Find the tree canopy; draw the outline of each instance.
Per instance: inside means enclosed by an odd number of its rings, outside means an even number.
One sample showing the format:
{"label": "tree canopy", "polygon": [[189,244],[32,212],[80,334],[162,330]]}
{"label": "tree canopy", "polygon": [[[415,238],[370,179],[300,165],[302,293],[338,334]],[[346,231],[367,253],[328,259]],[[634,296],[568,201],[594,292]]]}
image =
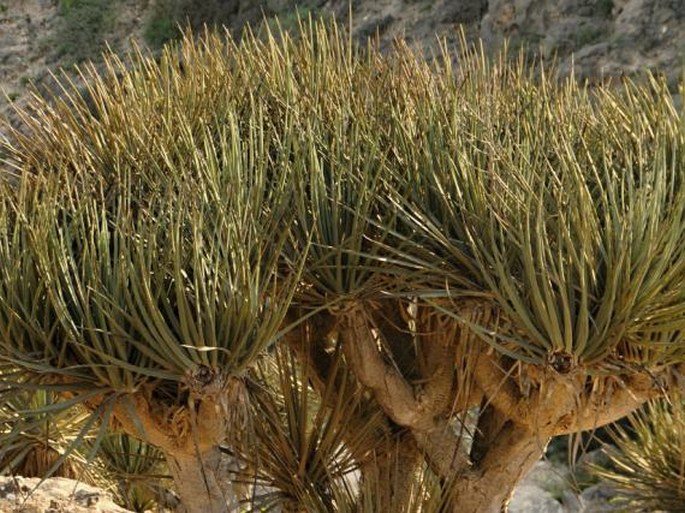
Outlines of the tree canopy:
{"label": "tree canopy", "polygon": [[[303,400],[314,393],[319,428],[327,425],[338,437],[311,447],[345,448],[350,465],[333,456],[311,480],[332,481],[330,465],[358,469],[366,485],[390,471],[388,499],[396,511],[420,511],[401,484],[420,471],[454,511],[498,511],[518,479],[537,460],[550,436],[584,430],[615,420],[675,386],[685,358],[685,117],[676,110],[666,85],[657,79],[590,88],[520,59],[488,58],[482,48],[464,43],[455,67],[449,54],[427,63],[400,42],[391,57],[355,45],[334,26],[304,26],[299,36],[246,37],[239,42],[212,32],[166,48],[158,60],[137,51],[127,62],[109,55],[104,72],[85,66],[78,81],[65,78],[56,97],[36,99],[21,115],[25,126],[3,143],[6,178],[0,199],[0,358],[5,395],[27,388],[50,388],[62,394],[64,404],[84,403],[105,426],[117,426],[158,446],[176,463],[177,484],[197,460],[225,443],[250,460],[238,440],[251,416],[268,415],[262,431],[286,440],[285,417],[313,437]],[[221,500],[200,506],[180,491],[190,511],[221,510]],[[274,486],[283,455],[266,466],[265,481]],[[195,485],[214,493],[204,464]],[[309,511],[343,511],[339,498]],[[269,387],[290,391],[291,405]],[[397,476],[397,459],[408,463]]]}

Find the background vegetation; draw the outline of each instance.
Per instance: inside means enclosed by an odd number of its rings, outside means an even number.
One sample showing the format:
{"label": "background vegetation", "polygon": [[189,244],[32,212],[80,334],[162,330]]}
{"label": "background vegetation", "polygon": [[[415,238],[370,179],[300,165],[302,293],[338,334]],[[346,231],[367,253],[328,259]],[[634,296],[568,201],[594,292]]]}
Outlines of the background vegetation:
{"label": "background vegetation", "polygon": [[113,17],[116,11],[116,1],[98,0],[59,0],[59,12],[60,16],[55,34],[51,36],[56,46],[56,57],[64,60],[65,64],[80,62],[85,60],[98,58],[106,48],[106,37],[107,31],[113,29]]}

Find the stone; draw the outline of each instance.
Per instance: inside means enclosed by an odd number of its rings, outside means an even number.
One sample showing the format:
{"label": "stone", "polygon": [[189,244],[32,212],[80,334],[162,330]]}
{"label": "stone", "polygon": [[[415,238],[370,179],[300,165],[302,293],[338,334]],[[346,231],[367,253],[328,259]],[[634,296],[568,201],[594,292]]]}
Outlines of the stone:
{"label": "stone", "polygon": [[647,70],[661,70],[667,75],[668,83],[674,90],[683,72],[682,56],[685,52],[685,2],[670,0],[560,0],[555,2],[543,0],[492,0],[480,23],[480,34],[488,46],[499,46],[505,38],[510,38],[513,46],[527,45],[534,51],[539,47],[545,58],[557,56],[562,74],[573,72],[580,79],[601,77],[609,70],[618,70],[630,74],[639,74]]}
{"label": "stone", "polygon": [[562,505],[548,492],[534,485],[525,484],[517,487],[509,503],[508,510],[509,513],[564,513]]}
{"label": "stone", "polygon": [[554,497],[562,497],[564,490],[569,490],[572,486],[569,470],[565,467],[554,466],[551,462],[543,459],[535,464],[528,475],[524,478],[521,484],[534,486],[547,492]]}
{"label": "stone", "polygon": [[577,494],[570,490],[564,490],[562,494],[561,501],[562,506],[565,513],[581,513],[583,510],[583,504],[580,498]]}
{"label": "stone", "polygon": [[98,488],[73,480],[59,477],[47,479],[42,482],[39,478],[31,478],[0,476],[0,512],[7,513],[133,513],[115,504],[111,495]]}

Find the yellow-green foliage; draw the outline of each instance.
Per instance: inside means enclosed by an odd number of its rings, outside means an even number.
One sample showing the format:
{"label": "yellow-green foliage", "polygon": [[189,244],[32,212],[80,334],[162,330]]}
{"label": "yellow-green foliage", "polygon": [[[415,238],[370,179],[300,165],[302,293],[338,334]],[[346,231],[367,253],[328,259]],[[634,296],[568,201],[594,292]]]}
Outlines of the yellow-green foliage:
{"label": "yellow-green foliage", "polygon": [[152,446],[123,433],[115,433],[105,437],[97,449],[96,468],[105,480],[114,484],[113,489],[114,494],[119,503],[128,509],[141,513],[152,509],[169,485],[168,473],[162,452],[158,449]]}
{"label": "yellow-green foliage", "polygon": [[82,431],[87,425],[88,413],[82,408],[75,407],[68,409],[59,408],[59,398],[53,392],[42,390],[28,390],[15,393],[13,397],[4,400],[0,405],[0,475],[19,475],[27,477],[42,477],[49,475],[90,480],[93,476],[87,469],[85,454],[78,448],[73,447],[73,443],[78,437],[84,438]]}
{"label": "yellow-green foliage", "polygon": [[419,290],[490,297],[509,321],[507,333],[482,332],[496,347],[516,357],[539,362],[560,351],[590,364],[619,359],[641,362],[681,360],[685,311],[683,124],[663,83],[625,84],[617,90],[588,91],[570,81],[558,84],[548,76],[537,77],[521,63],[489,62],[477,51],[465,51],[460,69],[433,69],[405,49],[388,58],[354,48],[346,38],[319,26],[297,41],[247,38],[239,44],[213,34],[166,49],[159,62],[138,54],[127,65],[110,56],[107,75],[85,70],[86,94],[69,85],[53,104],[36,99],[25,119],[29,129],[5,149],[21,185],[16,192],[6,191],[0,289],[3,300],[3,351],[23,359],[38,353],[41,369],[130,389],[149,379],[178,380],[193,364],[246,366],[273,338],[288,302],[281,277],[294,274],[303,255],[308,254],[297,298],[318,306],[342,297],[371,297],[382,289]]}
{"label": "yellow-green foliage", "polygon": [[679,396],[670,401],[661,400],[650,403],[644,408],[630,416],[627,422],[613,427],[610,431],[614,445],[606,450],[610,462],[603,467],[597,466],[593,468],[593,472],[613,485],[615,495],[612,502],[623,511],[648,512],[656,511],[673,512],[682,511],[685,503],[685,404]]}
{"label": "yellow-green foliage", "polygon": [[[299,37],[246,37],[239,42],[211,33],[166,48],[158,61],[138,52],[125,62],[111,55],[101,76],[92,68],[83,69],[85,92],[66,81],[58,98],[36,99],[22,115],[26,129],[11,132],[3,160],[13,173],[0,198],[0,358],[23,371],[26,380],[56,383],[81,399],[141,392],[170,408],[188,405],[187,375],[203,368],[227,376],[243,373],[289,326],[318,307],[334,312],[351,300],[376,300],[392,293],[417,298],[460,320],[458,308],[444,298],[477,298],[498,312],[499,325],[470,326],[498,351],[525,362],[574,362],[601,373],[622,373],[681,362],[685,356],[685,129],[666,86],[657,80],[592,91],[517,60],[487,60],[481,50],[464,44],[455,69],[450,55],[430,65],[401,45],[389,58],[356,46],[335,27],[305,25]],[[98,402],[96,413],[108,419],[108,402]]]}

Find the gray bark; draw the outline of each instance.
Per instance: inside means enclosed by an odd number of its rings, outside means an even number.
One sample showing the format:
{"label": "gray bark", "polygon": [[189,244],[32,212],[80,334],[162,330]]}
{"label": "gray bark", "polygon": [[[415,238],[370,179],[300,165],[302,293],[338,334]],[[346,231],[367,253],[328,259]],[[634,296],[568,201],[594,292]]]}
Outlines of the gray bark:
{"label": "gray bark", "polygon": [[233,497],[229,490],[222,489],[218,474],[221,457],[217,447],[203,454],[165,453],[170,472],[172,476],[181,500],[182,505],[179,511],[183,513],[230,513],[236,505]]}

